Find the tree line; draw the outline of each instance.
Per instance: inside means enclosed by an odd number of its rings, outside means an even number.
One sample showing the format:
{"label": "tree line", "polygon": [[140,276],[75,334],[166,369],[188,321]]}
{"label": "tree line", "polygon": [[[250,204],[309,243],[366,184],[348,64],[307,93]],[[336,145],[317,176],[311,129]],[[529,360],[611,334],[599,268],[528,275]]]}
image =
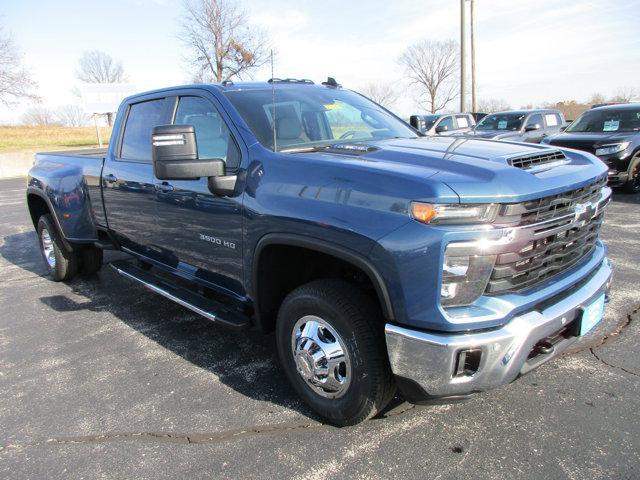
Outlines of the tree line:
{"label": "tree line", "polygon": [[[192,83],[219,82],[249,77],[269,60],[269,42],[265,31],[250,24],[248,14],[233,0],[183,0],[184,17],[181,26],[181,39],[189,53],[188,59]],[[396,61],[404,71],[404,81],[409,81],[419,110],[434,113],[447,110],[460,94],[459,70],[460,58],[458,43],[452,40],[423,40],[408,46]],[[24,114],[23,123],[40,125],[59,124],[78,126],[86,124],[89,118],[80,106],[66,105],[53,110],[38,104],[37,85],[23,65],[19,51],[11,36],[0,26],[0,103],[8,107],[22,100],[30,100],[37,103]],[[77,64],[76,77],[81,83],[125,83],[127,79],[122,62],[99,50],[83,52]],[[621,89],[610,100],[596,93],[588,101],[580,102],[573,100],[535,106],[559,108],[568,119],[572,119],[594,104],[610,101],[628,101],[640,94],[635,88],[626,87]],[[372,82],[356,89],[391,110],[401,96],[397,82]],[[508,103],[500,99],[479,99],[478,110],[487,113],[512,109]],[[112,114],[107,115],[108,124],[112,123]]]}

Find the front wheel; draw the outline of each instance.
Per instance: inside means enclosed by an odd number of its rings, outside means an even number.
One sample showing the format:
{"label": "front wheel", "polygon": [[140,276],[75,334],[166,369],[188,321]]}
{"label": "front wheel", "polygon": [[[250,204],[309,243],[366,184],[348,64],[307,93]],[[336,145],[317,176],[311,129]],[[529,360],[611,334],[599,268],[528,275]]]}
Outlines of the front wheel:
{"label": "front wheel", "polygon": [[337,280],[318,280],[298,288],[288,295],[280,308],[276,329],[276,337],[279,357],[286,374],[294,389],[311,408],[331,423],[340,426],[353,425],[373,416],[383,409],[394,396],[395,386],[388,360],[383,333],[383,326],[377,306],[364,292],[349,283]]}
{"label": "front wheel", "polygon": [[638,155],[632,159],[632,164],[630,170],[630,176],[626,183],[625,182],[624,188],[627,193],[640,193],[640,155]]}

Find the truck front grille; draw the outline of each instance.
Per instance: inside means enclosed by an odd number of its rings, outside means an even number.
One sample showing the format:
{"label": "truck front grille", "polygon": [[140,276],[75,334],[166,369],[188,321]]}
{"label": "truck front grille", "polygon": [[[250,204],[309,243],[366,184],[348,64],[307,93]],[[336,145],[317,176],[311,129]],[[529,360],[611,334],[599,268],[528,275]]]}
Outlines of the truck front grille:
{"label": "truck front grille", "polygon": [[531,234],[531,239],[517,251],[497,254],[496,262],[485,292],[491,294],[518,292],[537,285],[565,271],[591,255],[595,248],[604,216],[603,209],[608,199],[602,199],[602,189],[606,183],[606,177],[582,188],[530,202],[502,205],[502,211],[508,215],[521,214],[521,221],[518,227],[525,227]]}

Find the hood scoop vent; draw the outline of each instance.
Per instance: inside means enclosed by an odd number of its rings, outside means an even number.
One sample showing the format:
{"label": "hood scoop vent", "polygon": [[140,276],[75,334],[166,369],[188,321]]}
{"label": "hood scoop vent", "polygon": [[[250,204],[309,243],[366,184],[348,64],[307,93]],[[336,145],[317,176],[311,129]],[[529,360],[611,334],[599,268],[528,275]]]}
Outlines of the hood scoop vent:
{"label": "hood scoop vent", "polygon": [[560,151],[555,150],[542,153],[530,154],[513,157],[507,159],[508,164],[512,166],[529,172],[530,173],[536,173],[567,164],[571,161]]}

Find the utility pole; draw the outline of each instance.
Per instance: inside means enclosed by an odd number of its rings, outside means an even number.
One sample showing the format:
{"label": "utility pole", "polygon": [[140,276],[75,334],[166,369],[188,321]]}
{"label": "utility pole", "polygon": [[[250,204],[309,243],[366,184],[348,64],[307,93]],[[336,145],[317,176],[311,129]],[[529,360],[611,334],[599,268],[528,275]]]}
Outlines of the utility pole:
{"label": "utility pole", "polygon": [[461,46],[460,61],[460,112],[465,112],[466,108],[466,69],[465,65],[466,51],[465,18],[465,4],[466,0],[460,0],[461,10],[461,33],[460,42]]}
{"label": "utility pole", "polygon": [[476,80],[476,73],[475,50],[474,25],[475,23],[474,8],[475,0],[470,0],[470,30],[471,52],[471,79],[472,109],[471,107],[472,112],[477,112]]}

